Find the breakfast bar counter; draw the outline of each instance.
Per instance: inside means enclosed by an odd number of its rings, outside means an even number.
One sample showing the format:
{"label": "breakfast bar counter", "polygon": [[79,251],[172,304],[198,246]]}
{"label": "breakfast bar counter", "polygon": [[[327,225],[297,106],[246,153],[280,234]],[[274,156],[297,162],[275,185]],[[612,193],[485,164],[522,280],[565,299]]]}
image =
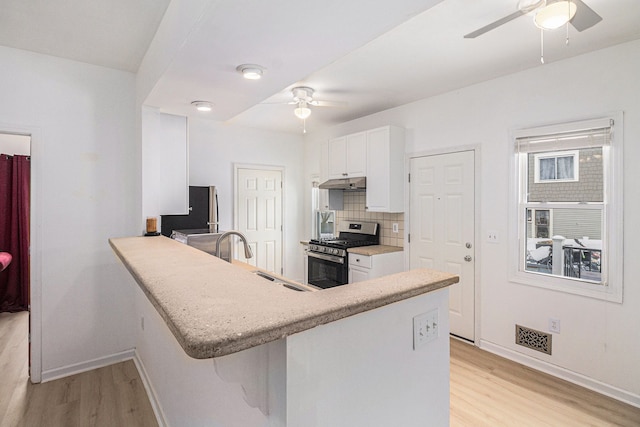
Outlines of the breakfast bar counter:
{"label": "breakfast bar counter", "polygon": [[419,269],[371,280],[319,291],[299,292],[261,278],[244,268],[228,263],[201,251],[162,236],[116,238],[110,239],[111,246],[149,300],[154,306],[186,353],[196,359],[219,357],[253,347],[354,315],[439,289],[458,282],[458,276],[427,269]]}
{"label": "breakfast bar counter", "polygon": [[[122,279],[131,282],[136,332],[134,358],[160,425],[186,426],[265,427],[350,427],[354,425],[420,427],[426,425],[449,425],[449,286],[459,281],[457,276],[432,270],[420,269],[322,290],[298,291],[284,286],[284,277],[272,282],[254,273],[257,269],[244,263],[229,263],[192,247],[161,236],[110,238],[110,245],[122,262]],[[305,286],[290,281],[285,284],[299,289]]]}

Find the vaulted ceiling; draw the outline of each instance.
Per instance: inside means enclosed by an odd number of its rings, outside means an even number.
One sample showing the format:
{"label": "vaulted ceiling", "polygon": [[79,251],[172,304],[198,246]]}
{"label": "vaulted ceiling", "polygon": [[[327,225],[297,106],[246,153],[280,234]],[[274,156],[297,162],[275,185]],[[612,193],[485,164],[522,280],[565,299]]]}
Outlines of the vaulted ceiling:
{"label": "vaulted ceiling", "polygon": [[[293,116],[290,89],[301,84],[316,89],[316,99],[343,102],[344,107],[313,107],[306,126],[311,131],[532,67],[548,66],[557,61],[624,42],[640,38],[640,0],[587,0],[587,4],[604,19],[581,33],[569,27],[569,45],[565,43],[567,33],[565,27],[544,33],[545,66],[540,63],[541,37],[530,16],[524,15],[475,39],[464,39],[464,35],[517,10],[518,0],[397,0],[393,2],[364,0],[314,2],[297,0],[262,1],[252,0],[199,0],[203,7],[179,50],[149,95],[145,103],[171,113],[208,118],[250,127],[289,132],[302,132],[301,121]],[[0,45],[13,47],[128,71],[136,71],[165,14],[177,13],[176,2],[196,0],[0,0]],[[235,69],[241,63],[258,63],[267,69],[260,81],[243,80]],[[207,115],[195,112],[190,103],[201,99],[213,102],[214,110]]]}

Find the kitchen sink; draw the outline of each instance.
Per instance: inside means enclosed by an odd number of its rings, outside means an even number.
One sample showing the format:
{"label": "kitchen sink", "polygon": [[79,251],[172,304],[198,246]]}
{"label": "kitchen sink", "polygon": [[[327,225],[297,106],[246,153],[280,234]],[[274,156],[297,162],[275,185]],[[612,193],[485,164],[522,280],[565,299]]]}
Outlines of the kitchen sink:
{"label": "kitchen sink", "polygon": [[306,292],[311,291],[311,289],[304,287],[300,285],[283,279],[272,275],[263,271],[258,270],[254,270],[252,273],[266,280],[268,280],[276,284],[282,285],[284,287],[296,291]]}

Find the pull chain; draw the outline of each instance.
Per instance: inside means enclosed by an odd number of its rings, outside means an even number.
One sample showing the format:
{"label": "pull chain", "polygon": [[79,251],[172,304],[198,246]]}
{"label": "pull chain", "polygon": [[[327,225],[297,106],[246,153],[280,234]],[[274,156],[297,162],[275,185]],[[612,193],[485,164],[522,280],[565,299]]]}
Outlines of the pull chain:
{"label": "pull chain", "polygon": [[541,64],[544,64],[544,31],[545,30],[541,29],[541,36],[540,40],[541,44],[541,56],[540,58]]}
{"label": "pull chain", "polygon": [[[569,43],[569,21],[567,21],[566,26],[566,44],[568,47]],[[570,16],[571,16],[570,9],[571,3],[569,2],[567,2],[567,15]]]}

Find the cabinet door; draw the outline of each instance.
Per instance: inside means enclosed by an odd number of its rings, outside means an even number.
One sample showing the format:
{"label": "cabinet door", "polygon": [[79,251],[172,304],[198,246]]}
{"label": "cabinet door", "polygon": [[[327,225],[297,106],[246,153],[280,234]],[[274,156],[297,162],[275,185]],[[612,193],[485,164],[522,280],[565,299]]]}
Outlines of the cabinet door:
{"label": "cabinet door", "polygon": [[346,137],[341,137],[330,140],[328,144],[328,158],[327,171],[329,179],[342,178],[346,178],[347,160]]}
{"label": "cabinet door", "polygon": [[349,267],[349,278],[348,282],[351,283],[359,282],[369,280],[369,271],[366,269],[361,269]]}
{"label": "cabinet door", "polygon": [[367,168],[369,172],[367,179],[367,183],[366,206],[368,211],[384,211],[388,209],[390,193],[389,180],[390,175],[389,164],[389,128],[382,128],[368,132],[367,149],[368,153],[367,162]]}
{"label": "cabinet door", "polygon": [[372,130],[367,132],[367,176],[366,209],[371,212],[403,212],[404,208],[404,133],[403,129],[391,126]]}
{"label": "cabinet door", "polygon": [[348,177],[362,177],[366,176],[367,160],[367,135],[365,131],[360,133],[352,134],[346,136],[346,172]]}
{"label": "cabinet door", "polygon": [[143,216],[151,216],[177,214],[188,214],[188,155],[187,118],[158,112],[157,110],[145,107],[142,111],[142,150]]}

